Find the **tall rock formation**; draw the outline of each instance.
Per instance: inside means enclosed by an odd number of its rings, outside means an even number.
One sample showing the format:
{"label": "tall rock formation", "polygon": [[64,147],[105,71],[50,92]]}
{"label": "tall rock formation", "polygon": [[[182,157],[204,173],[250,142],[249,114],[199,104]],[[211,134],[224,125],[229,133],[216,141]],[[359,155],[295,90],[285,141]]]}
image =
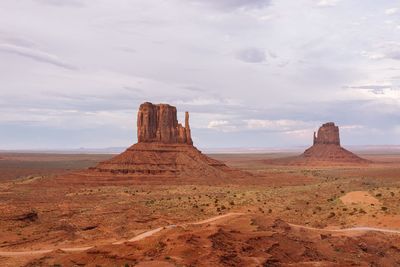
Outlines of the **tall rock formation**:
{"label": "tall rock formation", "polygon": [[317,136],[315,132],[314,133],[314,140],[313,145],[322,144],[330,144],[339,145],[340,147],[339,127],[337,126],[332,122],[329,122],[324,124],[319,128]]}
{"label": "tall rock formation", "polygon": [[151,177],[173,177],[177,178],[181,177],[185,177],[185,181],[196,179],[201,179],[204,181],[221,181],[221,179],[230,179],[239,171],[232,170],[224,164],[201,153],[193,144],[189,122],[189,113],[185,112],[185,124],[183,127],[177,120],[177,112],[176,108],[167,104],[154,104],[147,102],[140,105],[137,117],[137,132],[138,142],[122,153],[109,160],[100,163],[95,167],[90,169],[93,176],[97,176],[101,174],[107,178],[109,174],[118,175],[113,178],[123,175],[131,177],[142,177],[148,179]]}
{"label": "tall rock formation", "polygon": [[341,147],[340,142],[339,127],[332,122],[329,122],[324,124],[319,128],[317,133],[314,132],[313,145],[304,152],[300,157],[295,160],[296,163],[314,163],[318,162],[335,163],[367,163],[368,161],[359,157],[353,153]]}
{"label": "tall rock formation", "polygon": [[176,143],[185,144],[192,144],[189,122],[189,115],[186,111],[185,125],[184,127],[177,121],[177,112],[176,108],[167,104],[159,104],[157,105],[147,102],[140,105],[137,118],[137,134],[139,143],[146,142],[157,142],[167,144],[172,144]]}

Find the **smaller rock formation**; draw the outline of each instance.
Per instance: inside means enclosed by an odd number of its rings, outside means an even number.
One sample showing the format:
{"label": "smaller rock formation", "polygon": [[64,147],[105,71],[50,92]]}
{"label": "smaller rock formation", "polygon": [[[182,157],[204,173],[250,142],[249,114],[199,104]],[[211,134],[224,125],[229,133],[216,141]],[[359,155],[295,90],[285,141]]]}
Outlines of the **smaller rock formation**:
{"label": "smaller rock formation", "polygon": [[321,162],[334,163],[367,163],[368,161],[359,157],[353,153],[347,150],[340,146],[340,142],[339,127],[332,122],[329,122],[322,125],[319,129],[317,133],[314,132],[313,142],[313,146],[309,148],[300,156],[300,160],[296,159],[296,163],[304,162],[309,163]]}

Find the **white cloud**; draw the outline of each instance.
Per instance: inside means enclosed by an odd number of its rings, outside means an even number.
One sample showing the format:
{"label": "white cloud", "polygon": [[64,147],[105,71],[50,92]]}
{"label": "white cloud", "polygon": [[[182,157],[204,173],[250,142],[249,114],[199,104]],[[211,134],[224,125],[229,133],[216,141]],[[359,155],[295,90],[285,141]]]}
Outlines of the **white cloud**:
{"label": "white cloud", "polygon": [[316,124],[315,122],[308,122],[296,120],[278,120],[256,119],[246,119],[242,120],[236,119],[226,120],[211,120],[206,128],[219,130],[224,131],[260,131],[260,130],[276,132],[285,132],[300,131],[310,127]]}
{"label": "white cloud", "polygon": [[349,131],[361,129],[365,128],[364,127],[363,125],[340,125],[340,130]]}
{"label": "white cloud", "polygon": [[306,124],[302,121],[288,120],[265,120],[255,119],[251,119],[249,120],[245,120],[246,126],[246,128],[251,129],[262,129],[273,130],[286,131],[294,128],[295,127],[303,126]]}
{"label": "white cloud", "polygon": [[361,54],[363,56],[369,59],[374,60],[380,60],[385,58],[386,57],[385,54],[381,53],[375,52],[362,51]]}
{"label": "white cloud", "polygon": [[390,9],[386,9],[385,12],[386,15],[393,15],[397,13],[399,9],[397,8],[388,8]]}
{"label": "white cloud", "polygon": [[376,47],[375,51],[364,51],[360,54],[370,59],[377,60],[385,59],[400,60],[400,41],[392,41],[388,42],[385,42],[380,44]]}
{"label": "white cloud", "polygon": [[238,130],[237,127],[228,121],[226,120],[211,120],[206,128],[213,129],[224,132],[230,132]]}
{"label": "white cloud", "polygon": [[318,1],[316,5],[320,7],[332,7],[337,5],[339,1],[340,0],[318,0]]}

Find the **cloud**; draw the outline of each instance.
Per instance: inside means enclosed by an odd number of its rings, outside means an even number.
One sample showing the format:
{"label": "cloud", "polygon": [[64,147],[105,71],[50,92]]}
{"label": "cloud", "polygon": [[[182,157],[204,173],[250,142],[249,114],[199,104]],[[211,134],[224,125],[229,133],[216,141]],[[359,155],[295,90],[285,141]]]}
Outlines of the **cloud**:
{"label": "cloud", "polygon": [[227,120],[214,120],[210,121],[207,127],[209,129],[213,129],[224,132],[229,132],[236,131],[238,130],[237,126],[233,124]]}
{"label": "cloud", "polygon": [[397,13],[399,9],[397,8],[388,8],[390,9],[386,9],[385,12],[386,15],[393,15]]}
{"label": "cloud", "polygon": [[362,50],[361,55],[371,60],[380,60],[385,58],[386,56],[385,54],[377,52],[373,52],[363,51]]}
{"label": "cloud", "polygon": [[385,59],[400,60],[400,42],[390,41],[392,42],[386,42],[381,44],[377,47],[376,51],[371,52],[367,51],[362,51],[361,54],[366,57],[373,60],[380,60]]}
{"label": "cloud", "polygon": [[65,6],[76,7],[80,7],[84,6],[84,0],[34,0],[35,2],[48,5],[57,6]]}
{"label": "cloud", "polygon": [[224,119],[220,120],[211,120],[208,124],[207,129],[213,129],[218,130],[223,132],[244,131],[255,131],[278,132],[283,132],[287,133],[292,132],[307,130],[308,131],[312,128],[319,123],[313,122],[307,122],[299,120],[290,120],[280,119],[276,120],[260,119]]}
{"label": "cloud", "polygon": [[331,7],[336,6],[339,1],[340,0],[317,0],[319,1],[315,4],[319,7]]}
{"label": "cloud", "polygon": [[267,6],[271,4],[271,0],[190,0],[193,2],[200,5],[205,5],[213,7],[222,10],[226,10],[228,11],[238,9],[245,9],[262,8]]}
{"label": "cloud", "polygon": [[54,55],[38,50],[29,47],[25,47],[12,44],[5,43],[1,43],[3,44],[0,44],[0,52],[4,52],[13,54],[27,58],[33,59],[33,60],[44,63],[51,64],[55,66],[60,67],[65,69],[74,70],[77,68],[73,66],[61,60],[61,59]]}
{"label": "cloud", "polygon": [[256,48],[247,48],[241,50],[236,53],[236,58],[244,62],[251,63],[262,63],[262,62],[266,61],[266,54],[263,50]]}
{"label": "cloud", "polygon": [[340,128],[341,129],[339,130],[350,131],[358,129],[362,129],[366,128],[362,125],[341,125]]}
{"label": "cloud", "polygon": [[265,120],[255,119],[251,119],[249,120],[245,120],[247,130],[248,129],[253,129],[251,130],[260,129],[286,131],[291,130],[294,128],[303,127],[306,123],[302,121],[290,120]]}
{"label": "cloud", "polygon": [[387,89],[391,89],[392,87],[392,85],[391,84],[383,85],[377,85],[373,84],[375,85],[370,85],[352,86],[348,86],[344,88],[348,88],[355,89],[367,90],[375,94],[384,94],[386,88]]}

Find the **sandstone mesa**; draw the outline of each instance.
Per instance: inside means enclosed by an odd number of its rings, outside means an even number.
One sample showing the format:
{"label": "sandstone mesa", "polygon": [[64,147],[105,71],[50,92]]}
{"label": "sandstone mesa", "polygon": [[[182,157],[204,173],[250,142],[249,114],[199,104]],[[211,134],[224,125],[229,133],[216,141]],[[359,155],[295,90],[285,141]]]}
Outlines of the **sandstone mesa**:
{"label": "sandstone mesa", "polygon": [[166,104],[154,104],[147,102],[140,105],[137,117],[137,130],[138,142],[129,148],[124,152],[106,161],[100,163],[95,167],[90,170],[99,173],[106,173],[139,177],[153,177],[157,176],[166,177],[184,177],[188,179],[218,180],[222,180],[240,172],[232,170],[223,163],[209,157],[201,153],[193,144],[189,122],[189,113],[185,112],[185,125],[178,123],[176,107]]}
{"label": "sandstone mesa", "polygon": [[318,162],[339,163],[367,163],[368,161],[343,148],[340,144],[340,138],[339,127],[332,122],[329,122],[324,124],[319,128],[317,133],[314,132],[313,145],[309,148],[301,155],[301,159],[305,162],[311,163],[314,161]]}

